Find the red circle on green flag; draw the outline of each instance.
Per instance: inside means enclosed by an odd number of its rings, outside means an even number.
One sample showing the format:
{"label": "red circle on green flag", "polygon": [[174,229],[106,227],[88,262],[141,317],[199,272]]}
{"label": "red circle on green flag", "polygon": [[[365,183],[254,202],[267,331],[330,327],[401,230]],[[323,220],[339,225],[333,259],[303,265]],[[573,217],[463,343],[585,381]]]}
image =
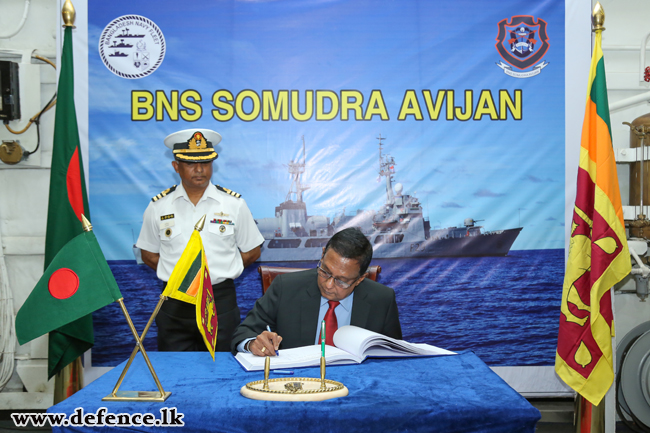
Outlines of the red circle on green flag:
{"label": "red circle on green flag", "polygon": [[79,279],[76,273],[70,269],[66,268],[61,268],[54,272],[50,277],[48,284],[48,290],[52,296],[58,299],[65,299],[69,298],[75,294],[79,286]]}

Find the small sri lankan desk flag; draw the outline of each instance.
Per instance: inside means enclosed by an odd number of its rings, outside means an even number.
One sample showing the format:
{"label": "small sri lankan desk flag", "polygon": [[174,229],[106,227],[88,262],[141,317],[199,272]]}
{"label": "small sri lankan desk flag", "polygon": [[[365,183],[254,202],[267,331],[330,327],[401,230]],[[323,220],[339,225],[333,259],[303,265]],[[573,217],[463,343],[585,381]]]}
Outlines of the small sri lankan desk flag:
{"label": "small sri lankan desk flag", "polygon": [[89,314],[121,298],[121,293],[93,232],[86,230],[72,239],[60,249],[49,265],[33,290],[18,312],[15,321],[16,335],[21,345]]}
{"label": "small sri lankan desk flag", "polygon": [[166,287],[162,295],[196,305],[196,318],[198,328],[213,359],[216,345],[218,324],[217,314],[209,271],[200,233],[205,219],[204,215],[201,220],[197,223],[187,245],[172,272]]}
{"label": "small sri lankan desk flag", "polygon": [[603,54],[601,47],[601,31],[596,31],[595,43],[590,71],[585,117],[583,125],[577,181],[577,192],[572,221],[570,244],[562,295],[559,331],[555,365],[555,371],[568,385],[594,405],[598,405],[610,387],[614,378],[612,344],[614,329],[611,294],[610,289],[631,271],[631,262],[627,244],[611,134]]}

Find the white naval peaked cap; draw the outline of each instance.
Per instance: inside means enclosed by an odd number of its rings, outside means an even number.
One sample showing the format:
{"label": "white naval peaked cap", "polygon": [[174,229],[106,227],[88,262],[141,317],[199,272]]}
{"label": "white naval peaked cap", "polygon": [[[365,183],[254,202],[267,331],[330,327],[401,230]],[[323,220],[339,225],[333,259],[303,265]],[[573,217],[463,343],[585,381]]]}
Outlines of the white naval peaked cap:
{"label": "white naval peaked cap", "polygon": [[190,162],[211,162],[219,156],[213,148],[220,142],[222,138],[220,134],[212,130],[206,129],[186,129],[168,135],[164,140],[164,144],[173,151],[175,159],[179,161]]}

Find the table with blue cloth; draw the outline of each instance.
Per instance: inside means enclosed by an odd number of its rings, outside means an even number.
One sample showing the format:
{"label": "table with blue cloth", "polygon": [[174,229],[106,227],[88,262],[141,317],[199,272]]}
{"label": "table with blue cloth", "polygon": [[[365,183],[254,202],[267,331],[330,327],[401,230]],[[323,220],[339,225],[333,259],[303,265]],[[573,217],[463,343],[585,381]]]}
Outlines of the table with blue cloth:
{"label": "table with blue cloth", "polygon": [[[284,432],[289,431],[312,432],[509,432],[534,432],[541,413],[509,386],[472,352],[467,351],[457,355],[419,358],[368,359],[361,364],[328,367],[326,378],[344,383],[349,390],[349,396],[317,402],[280,402],[251,400],[240,395],[240,388],[247,383],[263,379],[263,372],[246,372],[230,353],[216,353],[214,363],[207,352],[152,352],[149,356],[165,391],[171,391],[172,395],[163,403],[149,402],[108,402],[101,399],[111,393],[124,366],[120,365],[64,401],[48,409],[48,413],[74,414],[77,408],[83,408],[84,414],[95,413],[104,406],[107,413],[150,413],[160,419],[162,408],[175,408],[183,414],[184,430],[195,432]],[[120,387],[121,391],[154,391],[158,389],[139,353]],[[82,427],[53,427],[54,432],[103,431],[151,431],[162,427]],[[295,369],[295,377],[320,377],[319,368]],[[271,373],[271,378],[290,377]],[[172,431],[178,431],[178,427],[166,427]]]}

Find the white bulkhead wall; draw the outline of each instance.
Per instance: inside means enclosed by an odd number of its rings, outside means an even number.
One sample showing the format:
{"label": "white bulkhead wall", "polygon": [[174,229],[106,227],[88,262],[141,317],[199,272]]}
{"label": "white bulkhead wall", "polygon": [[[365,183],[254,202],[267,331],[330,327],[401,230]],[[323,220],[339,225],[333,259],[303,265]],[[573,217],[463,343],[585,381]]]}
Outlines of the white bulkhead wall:
{"label": "white bulkhead wall", "polygon": [[[27,160],[15,165],[0,164],[0,290],[8,291],[12,313],[21,305],[36,283],[43,270],[43,260],[54,116],[53,108],[41,117],[39,150]],[[30,118],[38,113],[47,103],[56,91],[56,72],[53,67],[42,61],[30,58],[34,53],[56,63],[56,34],[59,14],[57,2],[50,0],[33,0],[29,3],[24,23],[20,26],[26,10],[26,2],[22,0],[5,0],[0,6],[0,59],[18,62],[20,71],[21,121],[11,121],[9,127],[17,131],[22,130]],[[0,409],[47,408],[52,402],[51,385],[47,381],[47,341],[45,336],[23,346],[15,345],[16,370],[0,394]],[[35,124],[23,134],[13,135],[0,123],[0,140],[18,140],[25,150],[33,151],[37,145]],[[10,334],[4,327],[0,332],[0,339],[6,339]],[[3,317],[7,314],[6,302],[0,301]],[[3,374],[8,366],[3,364]],[[5,359],[11,358],[11,354],[6,354]]]}

